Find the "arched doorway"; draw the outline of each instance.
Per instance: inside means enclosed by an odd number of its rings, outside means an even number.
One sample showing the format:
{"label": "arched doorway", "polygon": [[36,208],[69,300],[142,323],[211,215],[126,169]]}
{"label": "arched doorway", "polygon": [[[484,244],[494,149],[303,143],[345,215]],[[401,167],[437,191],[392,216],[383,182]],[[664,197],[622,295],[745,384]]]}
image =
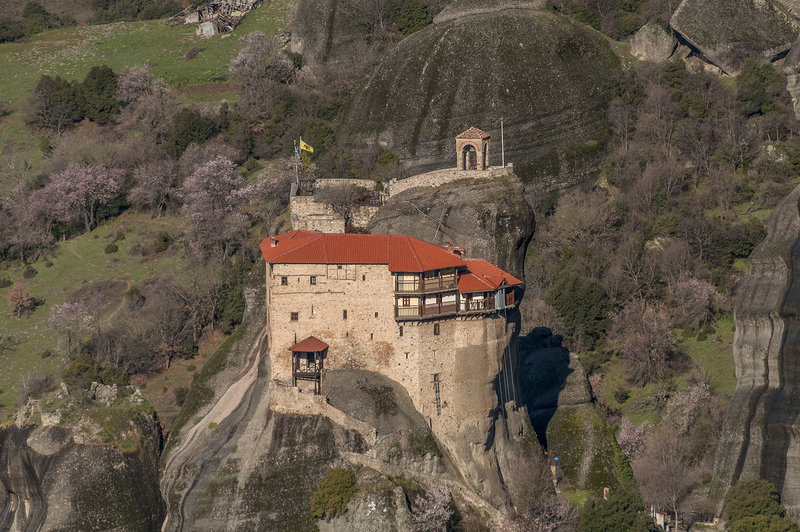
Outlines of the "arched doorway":
{"label": "arched doorway", "polygon": [[477,151],[475,147],[470,144],[468,144],[463,147],[462,154],[462,170],[476,170],[478,162]]}

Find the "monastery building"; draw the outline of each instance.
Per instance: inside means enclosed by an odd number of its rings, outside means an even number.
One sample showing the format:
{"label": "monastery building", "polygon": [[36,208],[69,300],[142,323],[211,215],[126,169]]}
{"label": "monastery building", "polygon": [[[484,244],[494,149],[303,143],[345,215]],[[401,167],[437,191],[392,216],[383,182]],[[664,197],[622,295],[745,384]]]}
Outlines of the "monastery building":
{"label": "monastery building", "polygon": [[430,420],[432,428],[453,429],[473,411],[476,415],[497,401],[490,378],[497,373],[515,330],[505,317],[508,310],[514,308],[521,281],[486,260],[465,258],[461,249],[436,245],[405,235],[337,234],[297,230],[263,240],[260,248],[266,261],[267,326],[273,378],[281,384],[320,391],[322,369],[362,369],[380,373],[404,386],[419,411]]}

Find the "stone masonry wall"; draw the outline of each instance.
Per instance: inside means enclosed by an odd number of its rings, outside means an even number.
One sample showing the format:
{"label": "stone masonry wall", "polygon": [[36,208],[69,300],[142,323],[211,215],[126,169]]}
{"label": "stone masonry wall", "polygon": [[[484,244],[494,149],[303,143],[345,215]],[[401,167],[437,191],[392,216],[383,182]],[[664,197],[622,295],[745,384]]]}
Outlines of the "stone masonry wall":
{"label": "stone masonry wall", "polygon": [[329,178],[327,179],[316,179],[314,183],[314,188],[317,189],[347,185],[364,188],[368,190],[374,190],[376,184],[375,180],[369,179],[338,179],[340,178],[333,179]]}
{"label": "stone masonry wall", "polygon": [[[327,204],[314,201],[313,196],[291,196],[290,201],[290,209],[293,229],[301,229],[313,231],[336,233],[345,233],[344,219]],[[361,206],[353,210],[351,222],[354,227],[365,228],[380,207]]]}
{"label": "stone masonry wall", "polygon": [[431,187],[440,186],[444,184],[462,179],[483,179],[496,177],[513,173],[513,166],[510,162],[506,167],[491,167],[485,171],[477,170],[459,170],[455,168],[443,169],[416,175],[408,178],[399,180],[393,178],[389,183],[388,190],[389,196],[394,196],[402,192],[411,188],[422,187]]}
{"label": "stone masonry wall", "polygon": [[[324,367],[331,369],[363,369],[380,373],[404,386],[418,410],[429,419],[435,432],[440,434],[456,430],[463,423],[473,424],[489,420],[489,413],[498,405],[492,382],[500,370],[501,358],[508,352],[514,331],[503,315],[493,314],[468,318],[458,317],[416,322],[397,322],[394,317],[393,277],[385,265],[276,264],[267,270],[268,323],[273,377],[284,383],[291,383],[291,355],[289,349],[294,343],[312,335],[330,345]],[[439,374],[440,408],[435,407],[434,374]],[[434,335],[434,324],[439,324],[440,335]],[[297,321],[290,320],[293,312],[297,312]],[[286,277],[287,285],[281,285],[281,277]],[[311,284],[310,276],[315,276],[316,285]]]}

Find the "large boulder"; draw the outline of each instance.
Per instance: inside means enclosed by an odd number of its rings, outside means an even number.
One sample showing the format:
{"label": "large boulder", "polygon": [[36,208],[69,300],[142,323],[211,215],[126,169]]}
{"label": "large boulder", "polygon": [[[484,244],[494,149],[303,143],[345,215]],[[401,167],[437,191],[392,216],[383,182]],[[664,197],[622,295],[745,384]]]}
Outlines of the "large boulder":
{"label": "large boulder", "polygon": [[77,444],[76,431],[69,427],[24,425],[7,425],[0,429],[0,530],[121,530],[142,531],[159,529],[166,510],[158,485],[161,431],[153,415],[137,414],[131,421],[140,437],[138,448],[133,452],[123,450],[113,445]]}
{"label": "large boulder", "polygon": [[526,249],[534,230],[534,216],[531,208],[522,196],[522,185],[514,176],[453,183],[438,187],[413,188],[391,197],[372,219],[368,227],[371,233],[407,234],[445,246],[450,242],[465,249],[467,257],[484,258],[517,276],[521,277]]}
{"label": "large boulder", "polygon": [[721,68],[726,74],[737,75],[747,59],[772,61],[788,51],[800,32],[800,25],[785,9],[767,0],[684,0],[674,12],[670,24],[675,31],[707,60]]}
{"label": "large boulder", "polygon": [[519,176],[527,182],[548,181],[547,186],[563,186],[584,178],[588,167],[595,170],[609,132],[606,112],[620,68],[618,59],[603,35],[567,17],[548,12],[529,9],[500,9],[487,9],[429,26],[400,42],[357,89],[345,113],[340,133],[344,143],[355,150],[380,146],[396,153],[413,173],[455,166],[454,136],[472,125],[494,134],[489,164],[500,165],[500,117],[505,117],[505,161],[512,161]]}
{"label": "large boulder", "polygon": [[677,45],[677,39],[659,24],[650,22],[638,30],[632,39],[631,54],[635,57],[643,61],[656,62],[663,62],[669,59],[675,50]]}
{"label": "large boulder", "polygon": [[800,430],[800,399],[797,393],[800,383],[796,362],[800,356],[800,195],[799,186],[774,210],[768,223],[768,235],[749,257],[750,269],[738,292],[734,307],[736,327],[734,336],[733,349],[737,386],[729,405],[715,459],[712,495],[720,505],[725,492],[741,478],[754,477],[771,481],[781,493],[781,500],[787,507],[800,508],[800,462],[796,458],[800,453],[800,443],[795,436]]}

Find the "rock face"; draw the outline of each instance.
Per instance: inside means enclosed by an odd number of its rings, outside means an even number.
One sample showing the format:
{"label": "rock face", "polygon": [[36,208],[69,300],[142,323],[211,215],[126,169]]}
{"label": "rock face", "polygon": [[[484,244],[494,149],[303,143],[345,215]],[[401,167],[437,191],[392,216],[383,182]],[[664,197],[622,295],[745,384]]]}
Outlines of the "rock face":
{"label": "rock face", "polygon": [[783,65],[783,69],[787,79],[787,90],[791,96],[794,112],[797,119],[800,120],[800,38],[798,38],[787,55]]}
{"label": "rock face", "polygon": [[673,14],[670,24],[673,29],[708,61],[716,65],[728,74],[736,76],[747,59],[772,61],[788,51],[800,32],[800,24],[785,11],[768,0],[684,0]]}
{"label": "rock face", "polygon": [[[497,391],[494,401],[479,420],[471,418],[466,427],[433,437],[426,420],[416,412],[403,388],[380,375],[354,370],[331,372],[323,378],[322,389],[331,401],[272,382],[270,360],[263,356],[265,343],[263,268],[244,289],[247,306],[240,335],[230,344],[226,360],[212,358],[195,381],[179,417],[193,422],[176,425],[164,454],[161,490],[169,508],[163,530],[270,529],[313,529],[315,523],[308,506],[317,484],[329,467],[346,467],[356,471],[360,485],[377,472],[384,488],[396,477],[411,478],[426,485],[440,485],[452,492],[459,504],[469,505],[494,518],[507,505],[524,508],[532,490],[548,489],[546,483],[531,481],[533,472],[541,469],[541,459],[525,408],[515,409],[512,387],[515,350],[505,357],[500,343],[487,345],[483,355],[496,363],[465,365],[465,370],[481,373],[485,387]],[[387,503],[384,489],[379,487],[351,501],[352,514],[337,522],[338,529],[363,530],[371,520],[383,529],[402,528],[408,521],[395,491]],[[392,390],[399,417],[385,417],[386,389]],[[516,340],[517,320],[507,324],[507,341]],[[213,397],[205,403],[196,401],[203,388]],[[451,408],[459,408],[455,396]]]}
{"label": "rock face", "polygon": [[513,175],[491,179],[452,183],[439,187],[430,187],[410,189],[390,198],[369,223],[369,231],[373,233],[407,234],[442,245],[452,242],[457,246],[465,248],[467,257],[484,258],[517,276],[521,276],[526,249],[534,231],[534,217],[532,209],[524,199],[522,185]]}
{"label": "rock face", "polygon": [[618,470],[621,462],[617,458],[619,450],[597,406],[592,399],[586,374],[578,358],[560,345],[560,340],[542,329],[535,329],[520,341],[521,358],[520,377],[523,393],[523,402],[530,413],[532,423],[541,443],[546,446],[551,457],[559,457],[560,474],[581,489],[599,490],[605,487],[616,487],[624,472]]}
{"label": "rock face", "polygon": [[677,39],[657,23],[650,22],[638,30],[634,35],[630,51],[632,55],[643,61],[656,62],[663,62],[669,59],[675,50],[677,45]]}
{"label": "rock face", "polygon": [[766,479],[774,483],[781,493],[782,502],[789,507],[800,507],[800,444],[796,436],[800,426],[800,400],[796,397],[800,381],[796,363],[800,352],[800,187],[798,187],[774,210],[768,224],[768,236],[751,254],[749,272],[740,288],[735,304],[735,330],[733,350],[737,382],[737,387],[731,401],[716,456],[712,496],[720,503],[727,489],[740,478],[753,477]]}
{"label": "rock face", "polygon": [[158,463],[161,441],[160,428],[152,416],[140,415],[134,420],[143,437],[136,453],[127,453],[115,447],[76,444],[71,429],[56,426],[38,427],[28,425],[21,428],[13,425],[0,429],[0,530],[24,531],[31,530],[156,530],[160,525],[166,509],[158,488]]}
{"label": "rock face", "polygon": [[514,163],[515,171],[526,182],[545,182],[565,186],[584,178],[588,170],[596,168],[608,131],[606,110],[614,82],[620,71],[618,59],[602,35],[564,16],[530,9],[502,9],[496,12],[489,8],[432,25],[401,41],[368,77],[352,98],[339,133],[344,143],[356,150],[380,145],[398,154],[413,174],[455,165],[454,136],[472,125],[494,134],[489,165],[500,165],[500,116],[505,118],[505,159]]}
{"label": "rock face", "polygon": [[449,3],[434,19],[434,24],[439,24],[453,20],[464,16],[489,13],[503,10],[511,8],[532,9],[545,9],[547,2],[545,0],[455,0]]}

